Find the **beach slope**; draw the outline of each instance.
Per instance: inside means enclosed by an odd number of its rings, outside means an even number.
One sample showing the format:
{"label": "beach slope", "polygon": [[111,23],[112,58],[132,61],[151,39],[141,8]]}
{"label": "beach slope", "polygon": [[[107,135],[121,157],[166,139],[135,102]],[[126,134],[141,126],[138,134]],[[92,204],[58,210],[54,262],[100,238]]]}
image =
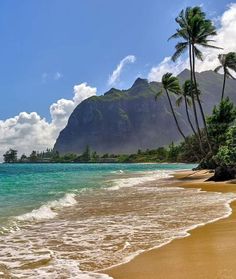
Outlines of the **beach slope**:
{"label": "beach slope", "polygon": [[[157,249],[142,253],[131,261],[125,264],[107,270],[106,273],[116,279],[194,279],[231,279],[236,278],[236,202],[231,202],[232,213],[229,217],[197,228],[191,231],[189,237],[174,240],[169,244]],[[179,181],[174,183],[174,186],[196,188],[200,188],[205,191],[220,192],[232,192],[236,193],[236,183],[232,181],[226,183],[204,182],[210,175],[207,171],[193,172],[177,172],[175,178]]]}

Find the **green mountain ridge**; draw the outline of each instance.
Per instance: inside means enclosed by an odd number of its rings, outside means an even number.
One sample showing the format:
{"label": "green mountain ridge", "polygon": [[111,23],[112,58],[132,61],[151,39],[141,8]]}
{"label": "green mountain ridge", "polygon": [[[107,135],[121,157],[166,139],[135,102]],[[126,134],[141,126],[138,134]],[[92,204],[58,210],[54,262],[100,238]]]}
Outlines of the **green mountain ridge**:
{"label": "green mountain ridge", "polygon": [[[120,90],[112,88],[102,96],[94,96],[84,101],[75,108],[68,121],[67,126],[61,131],[53,149],[58,151],[62,154],[73,152],[79,154],[83,152],[88,144],[91,149],[101,153],[130,153],[135,152],[139,149],[151,149],[167,145],[171,143],[180,141],[181,137],[176,128],[166,97],[161,95],[155,102],[155,96],[162,86],[159,82],[149,82],[145,79],[138,78],[129,90]],[[210,114],[214,105],[218,104],[220,99],[223,80],[223,76],[212,71],[206,71],[201,73],[197,73],[197,78],[199,86],[202,92],[202,97],[203,107],[206,114]],[[186,121],[186,114],[183,106],[176,108],[181,127],[186,135],[190,134],[191,132]],[[228,96],[236,103],[236,80],[227,80],[226,91],[226,96]],[[189,79],[190,74],[189,70],[185,70],[178,75],[181,84],[187,79]],[[174,96],[172,97],[173,103],[175,102]]]}

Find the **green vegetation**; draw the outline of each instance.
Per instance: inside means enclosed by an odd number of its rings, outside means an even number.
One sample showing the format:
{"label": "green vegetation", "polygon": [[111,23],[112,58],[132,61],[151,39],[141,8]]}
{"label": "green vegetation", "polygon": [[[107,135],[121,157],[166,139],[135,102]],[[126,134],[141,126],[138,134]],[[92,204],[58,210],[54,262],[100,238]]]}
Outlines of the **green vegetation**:
{"label": "green vegetation", "polygon": [[3,155],[4,161],[4,162],[9,163],[13,163],[17,162],[17,150],[11,149],[10,149]]}
{"label": "green vegetation", "polygon": [[219,150],[218,150],[217,154],[214,159],[215,159],[219,166],[220,165],[235,165],[236,159],[236,126],[232,126],[228,131],[226,135],[226,140],[224,145],[220,146]]}
{"label": "green vegetation", "polygon": [[233,124],[236,118],[236,108],[233,103],[228,99],[230,98],[226,98],[221,101],[219,105],[214,107],[212,115],[207,118],[207,122],[212,149],[214,154],[216,154],[221,146],[225,144],[227,138],[227,134],[229,129]]}
{"label": "green vegetation", "polygon": [[[195,157],[190,158],[184,154],[184,144],[176,145],[173,143],[166,147],[160,147],[156,149],[151,150],[147,149],[146,151],[139,150],[134,154],[107,154],[100,155],[95,151],[91,151],[90,147],[87,144],[85,151],[80,155],[75,154],[71,153],[65,154],[60,156],[58,152],[48,149],[44,152],[38,152],[34,151],[27,157],[24,153],[18,161],[16,156],[14,160],[8,161],[4,160],[5,163],[144,163],[148,162],[153,163],[162,163],[166,162],[170,163],[181,162],[192,163],[197,162]],[[5,153],[10,153],[10,150]],[[14,150],[16,153],[18,151]]]}

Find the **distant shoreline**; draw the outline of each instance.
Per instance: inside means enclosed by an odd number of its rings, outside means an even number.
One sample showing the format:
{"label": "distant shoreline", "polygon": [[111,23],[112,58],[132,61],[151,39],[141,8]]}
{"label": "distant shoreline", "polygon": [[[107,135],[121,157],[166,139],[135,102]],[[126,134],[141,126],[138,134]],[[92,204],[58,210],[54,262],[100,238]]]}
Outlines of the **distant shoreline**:
{"label": "distant shoreline", "polygon": [[197,163],[181,162],[145,162],[107,162],[103,161],[105,162],[15,162],[10,163],[0,162],[1,164],[12,165],[16,165],[23,164],[21,165],[30,164],[159,164],[157,165],[171,164],[175,165],[178,164],[197,165]]}

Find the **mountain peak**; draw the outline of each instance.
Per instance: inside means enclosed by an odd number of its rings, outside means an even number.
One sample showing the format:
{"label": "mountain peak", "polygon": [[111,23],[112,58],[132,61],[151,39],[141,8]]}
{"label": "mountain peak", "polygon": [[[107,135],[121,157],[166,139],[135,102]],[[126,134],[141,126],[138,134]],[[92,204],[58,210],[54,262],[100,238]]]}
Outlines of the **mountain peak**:
{"label": "mountain peak", "polygon": [[178,74],[178,76],[188,76],[189,75],[190,77],[190,70],[186,68],[184,70]]}
{"label": "mountain peak", "polygon": [[132,88],[138,86],[143,85],[147,85],[148,84],[148,80],[147,79],[137,78],[132,86]]}
{"label": "mountain peak", "polygon": [[120,90],[115,88],[111,88],[110,90],[103,94],[106,95],[115,93],[120,92]]}

